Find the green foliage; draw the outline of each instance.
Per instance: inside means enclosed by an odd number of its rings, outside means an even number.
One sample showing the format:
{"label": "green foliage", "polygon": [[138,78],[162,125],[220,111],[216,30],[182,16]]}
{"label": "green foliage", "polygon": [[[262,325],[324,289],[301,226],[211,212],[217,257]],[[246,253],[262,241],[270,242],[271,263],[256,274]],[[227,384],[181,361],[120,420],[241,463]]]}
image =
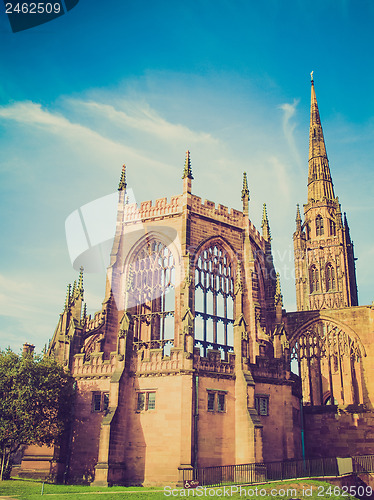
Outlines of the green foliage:
{"label": "green foliage", "polygon": [[17,355],[10,350],[0,351],[0,448],[2,465],[0,479],[4,478],[3,473],[9,463],[9,458],[20,446],[34,444],[42,445],[44,444],[51,445],[59,438],[69,418],[73,392],[73,379],[57,362],[46,356],[34,356],[30,354]]}

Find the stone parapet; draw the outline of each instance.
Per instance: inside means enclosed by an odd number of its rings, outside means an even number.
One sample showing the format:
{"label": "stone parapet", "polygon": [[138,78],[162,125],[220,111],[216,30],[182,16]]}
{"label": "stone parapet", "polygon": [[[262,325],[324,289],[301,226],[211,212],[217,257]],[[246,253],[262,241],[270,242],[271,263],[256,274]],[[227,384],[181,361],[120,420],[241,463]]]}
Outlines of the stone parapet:
{"label": "stone parapet", "polygon": [[168,204],[167,198],[162,198],[155,200],[155,204],[153,205],[151,200],[141,202],[139,207],[136,203],[124,205],[124,222],[134,222],[151,218],[170,215],[178,213],[182,211],[182,198],[181,194],[176,196],[172,196]]}
{"label": "stone parapet", "polygon": [[221,357],[221,352],[216,350],[211,349],[207,351],[207,357],[200,356],[199,352],[199,348],[195,348],[194,353],[194,367],[199,373],[204,372],[211,374],[216,374],[234,376],[235,374],[235,353],[228,353],[228,361],[222,360]]}
{"label": "stone parapet", "polygon": [[186,357],[186,354],[181,349],[175,348],[170,348],[170,355],[166,356],[161,348],[157,349],[140,350],[133,356],[132,363],[132,371],[136,373],[139,376],[161,374],[159,375],[166,374],[177,373],[183,370],[192,370],[192,361]]}
{"label": "stone parapet", "polygon": [[109,360],[103,360],[103,352],[97,353],[91,353],[89,361],[85,361],[85,354],[79,354],[75,355],[72,368],[72,374],[75,378],[96,377],[111,377],[115,370],[117,366],[119,360],[118,359],[119,356],[115,353],[111,353]]}
{"label": "stone parapet", "polygon": [[254,381],[257,382],[261,381],[261,382],[273,380],[274,381],[278,380],[282,384],[291,379],[291,373],[287,367],[283,359],[271,358],[256,356],[256,364],[250,364],[250,368]]}
{"label": "stone parapet", "polygon": [[85,324],[85,332],[89,332],[93,331],[102,326],[105,322],[106,316],[106,310],[102,310],[95,313],[93,318],[92,319],[90,314],[86,319]]}

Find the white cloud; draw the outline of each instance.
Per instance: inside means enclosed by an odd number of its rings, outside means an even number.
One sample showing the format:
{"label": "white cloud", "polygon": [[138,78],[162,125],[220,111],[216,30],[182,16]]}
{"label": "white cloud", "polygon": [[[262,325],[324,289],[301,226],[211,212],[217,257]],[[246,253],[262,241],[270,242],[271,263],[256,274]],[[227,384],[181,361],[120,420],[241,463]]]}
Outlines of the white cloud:
{"label": "white cloud", "polygon": [[42,108],[40,104],[29,101],[13,103],[12,105],[0,107],[0,117],[18,122],[31,127],[39,126],[45,133],[56,135],[59,139],[69,143],[70,148],[78,144],[83,151],[98,150],[106,155],[109,150],[112,154],[116,152],[121,156],[135,162],[145,162],[150,163],[156,168],[165,169],[165,164],[154,160],[138,150],[106,137],[91,129],[78,123],[73,123],[60,113],[48,111]]}
{"label": "white cloud", "polygon": [[293,155],[298,165],[301,165],[302,163],[295,139],[294,134],[297,124],[293,120],[296,114],[297,107],[299,103],[300,99],[294,99],[292,104],[288,103],[285,103],[279,106],[279,107],[283,112],[282,126],[285,137]]}
{"label": "white cloud", "polygon": [[24,315],[33,315],[37,314],[44,315],[49,309],[51,305],[56,305],[57,301],[61,302],[61,295],[58,290],[45,289],[45,287],[38,287],[37,281],[32,281],[6,276],[0,273],[0,315],[4,316],[17,318]]}
{"label": "white cloud", "polygon": [[133,129],[156,137],[164,142],[169,141],[181,141],[188,144],[201,142],[208,143],[212,145],[217,144],[217,139],[213,138],[209,133],[201,132],[196,132],[181,124],[175,124],[166,120],[148,105],[144,103],[123,101],[119,105],[126,110],[118,109],[111,105],[103,103],[91,101],[71,100],[70,103],[75,107],[85,108],[101,118],[106,118],[117,126]]}

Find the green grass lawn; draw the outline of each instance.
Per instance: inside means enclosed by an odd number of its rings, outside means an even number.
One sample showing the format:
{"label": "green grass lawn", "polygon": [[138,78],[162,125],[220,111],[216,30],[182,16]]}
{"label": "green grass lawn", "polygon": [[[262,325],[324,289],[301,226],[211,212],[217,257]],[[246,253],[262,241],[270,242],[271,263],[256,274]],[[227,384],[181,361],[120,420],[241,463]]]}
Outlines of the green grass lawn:
{"label": "green grass lawn", "polygon": [[[351,500],[355,497],[349,495],[349,491],[335,487],[326,482],[307,480],[278,482],[246,486],[231,486],[216,488],[208,488],[200,490],[165,489],[161,487],[149,488],[132,487],[128,488],[122,487],[101,488],[99,487],[68,485],[57,485],[45,483],[43,488],[41,481],[13,480],[0,482],[0,496],[7,496],[21,500],[41,498],[43,489],[43,496],[50,500],[74,500],[78,499],[97,500],[117,500],[126,497],[130,500],[164,500],[168,498],[231,498],[237,500],[260,500],[283,499],[288,500],[297,498],[301,500],[319,500],[323,499],[334,500]],[[358,499],[363,495],[357,495]]]}

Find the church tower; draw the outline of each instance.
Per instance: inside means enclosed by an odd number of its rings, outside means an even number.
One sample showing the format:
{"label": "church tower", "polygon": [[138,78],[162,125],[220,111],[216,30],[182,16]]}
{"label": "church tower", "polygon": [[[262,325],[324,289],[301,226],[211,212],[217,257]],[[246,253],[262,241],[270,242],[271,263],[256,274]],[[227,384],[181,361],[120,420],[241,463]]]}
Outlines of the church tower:
{"label": "church tower", "polygon": [[316,96],[312,71],[311,76],[311,99],[309,145],[308,195],[307,202],[304,206],[304,223],[301,217],[299,207],[297,205],[296,230],[293,237],[294,245],[297,306],[298,311],[348,307],[358,305],[354,252],[346,216],[342,217],[341,208],[338,197],[335,197]]}

